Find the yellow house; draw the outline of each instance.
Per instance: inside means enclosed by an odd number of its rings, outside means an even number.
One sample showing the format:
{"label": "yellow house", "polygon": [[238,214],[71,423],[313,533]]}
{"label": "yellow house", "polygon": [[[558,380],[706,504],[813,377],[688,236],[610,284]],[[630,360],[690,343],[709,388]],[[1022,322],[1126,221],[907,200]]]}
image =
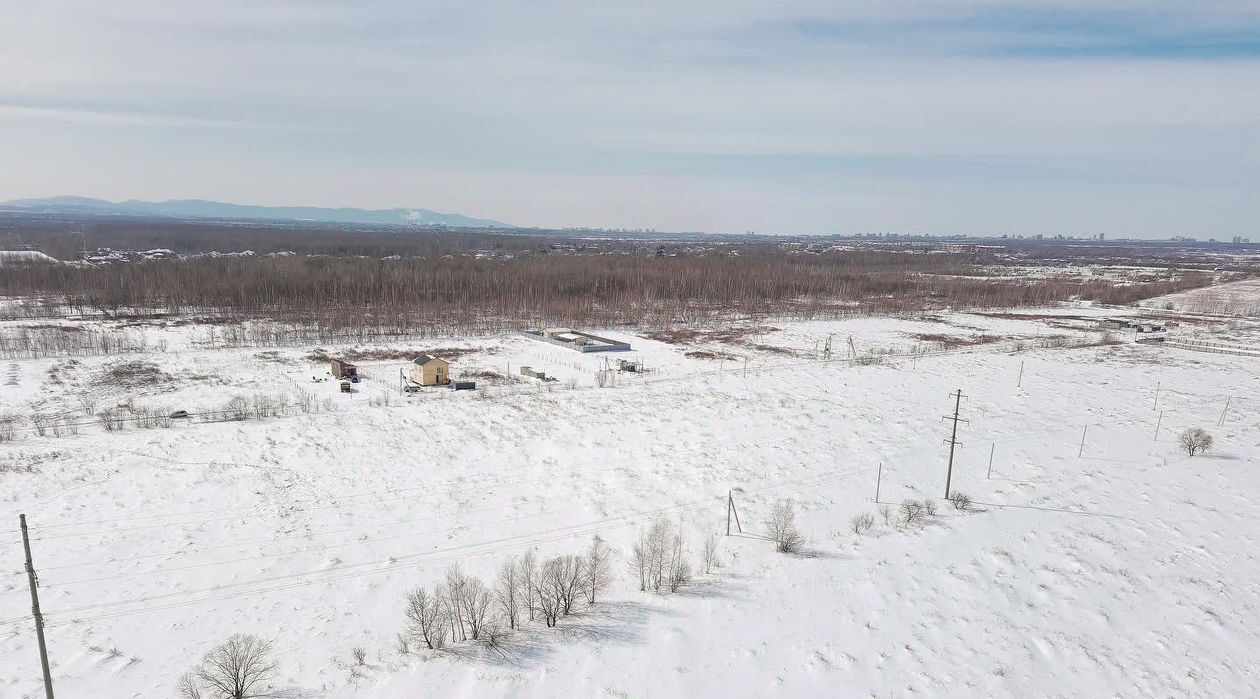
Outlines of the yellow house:
{"label": "yellow house", "polygon": [[449,383],[449,361],[427,355],[420,355],[413,360],[410,375],[411,382],[421,385],[444,385]]}

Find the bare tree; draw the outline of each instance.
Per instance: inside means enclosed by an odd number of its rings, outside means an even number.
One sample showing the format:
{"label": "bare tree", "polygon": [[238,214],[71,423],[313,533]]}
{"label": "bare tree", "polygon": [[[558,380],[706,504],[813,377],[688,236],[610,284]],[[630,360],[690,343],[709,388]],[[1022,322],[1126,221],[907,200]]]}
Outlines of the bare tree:
{"label": "bare tree", "polygon": [[492,596],[490,590],[480,578],[470,576],[465,578],[460,597],[460,603],[464,617],[468,625],[468,637],[473,640],[478,640],[489,616],[492,604]]}
{"label": "bare tree", "polygon": [[1191,428],[1182,432],[1178,439],[1179,445],[1192,457],[1201,452],[1206,453],[1211,450],[1213,443],[1213,437],[1207,432],[1201,428]]}
{"label": "bare tree", "polygon": [[770,537],[776,544],[776,550],[785,553],[797,553],[804,547],[805,537],[796,524],[794,508],[790,500],[779,500],[772,508],[769,524]]}
{"label": "bare tree", "polygon": [[198,682],[196,675],[192,672],[188,672],[181,676],[177,684],[176,689],[177,695],[182,699],[203,699],[204,695]]}
{"label": "bare tree", "polygon": [[686,559],[686,552],[683,537],[680,531],[675,531],[669,550],[669,556],[666,568],[666,584],[671,593],[677,592],[682,587],[690,583],[692,579],[691,565]]}
{"label": "bare tree", "polygon": [[519,566],[516,557],[512,556],[507,558],[499,570],[495,583],[494,593],[496,602],[510,629],[516,629],[518,624],[523,601],[521,597],[522,583]]}
{"label": "bare tree", "polygon": [[273,648],[270,642],[253,635],[236,634],[207,653],[197,667],[180,679],[177,689],[184,699],[246,699],[265,696],[262,692],[277,672],[277,664],[273,657]]}
{"label": "bare tree", "polygon": [[583,577],[582,588],[587,600],[588,604],[594,604],[600,594],[608,588],[612,581],[612,575],[610,563],[610,553],[607,545],[599,536],[595,536],[586,554],[583,570]]}
{"label": "bare tree", "polygon": [[678,536],[676,527],[667,519],[659,516],[648,529],[640,531],[639,537],[632,548],[632,563],[639,574],[641,592],[650,589],[659,591],[667,582],[665,572],[673,540]]}
{"label": "bare tree", "polygon": [[445,583],[446,603],[448,611],[448,621],[451,627],[451,636],[453,641],[458,636],[459,641],[467,640],[467,632],[464,621],[463,608],[464,591],[467,584],[467,579],[460,570],[457,564],[452,564],[447,570]]}
{"label": "bare tree", "polygon": [[561,614],[566,616],[570,614],[575,600],[582,591],[582,587],[585,576],[585,561],[584,557],[568,554],[552,559],[557,565],[558,576],[553,579],[558,586],[557,591],[561,606]]}
{"label": "bare tree", "polygon": [[436,591],[431,594],[421,586],[408,594],[405,616],[407,620],[407,630],[411,637],[424,642],[429,649],[440,649],[444,647],[447,635],[446,614],[441,595]]}
{"label": "bare tree", "polygon": [[562,602],[560,591],[562,587],[563,573],[559,559],[550,559],[543,564],[539,570],[536,591],[539,612],[542,616],[547,627],[554,627],[561,612]]}
{"label": "bare tree", "polygon": [[539,572],[535,550],[531,548],[522,556],[520,564],[520,581],[521,587],[520,594],[524,601],[530,622],[534,620],[537,607],[537,595]]}
{"label": "bare tree", "polygon": [[705,540],[702,553],[703,568],[705,574],[711,574],[715,568],[719,566],[718,551],[718,538],[716,534],[710,534]]}

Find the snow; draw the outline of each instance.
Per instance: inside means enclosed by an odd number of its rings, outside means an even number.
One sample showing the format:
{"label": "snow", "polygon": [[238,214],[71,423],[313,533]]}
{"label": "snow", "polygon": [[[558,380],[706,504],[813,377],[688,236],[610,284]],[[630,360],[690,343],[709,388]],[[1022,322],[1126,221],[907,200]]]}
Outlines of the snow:
{"label": "snow", "polygon": [[[674,345],[627,332],[591,330],[631,344],[650,372],[598,389],[594,377],[605,359],[515,336],[400,343],[397,348],[472,350],[452,360],[452,374],[533,366],[559,381],[522,380],[475,393],[433,389],[405,399],[396,394],[396,371],[407,359],[356,362],[368,378],[344,395],[322,365],[303,359],[315,348],[199,349],[202,327],[149,328],[172,349],[117,357],[0,360],[15,382],[0,388],[0,412],[75,412],[81,395],[192,410],[216,408],[234,394],[313,392],[335,402],[333,413],[107,433],[89,425],[72,437],[40,437],[27,430],[0,446],[0,520],[29,515],[58,694],[99,697],[165,696],[202,653],[238,630],[274,639],[281,668],[278,688],[295,697],[536,696],[1251,696],[1260,684],[1260,632],[1252,623],[1260,593],[1255,537],[1260,518],[1258,361],[1137,344],[1010,350],[1056,334],[1075,340],[1101,338],[1089,318],[1115,311],[1057,307],[1002,316],[950,313],[933,317],[771,322],[742,341]],[[597,533],[613,545],[619,580],[608,600],[549,630],[538,624],[516,635],[499,654],[459,643],[446,654],[399,656],[393,650],[406,591],[437,582],[450,562],[488,580],[503,558],[536,546],[542,556],[577,551]],[[732,491],[744,528],[756,535],[776,498],[793,498],[810,541],[808,555],[784,556],[753,535],[720,538],[722,567],[677,596],[639,593],[624,562],[636,530],[658,514],[681,520],[695,561],[704,536],[725,531],[727,491]],[[39,671],[16,530],[0,541],[0,698],[38,695]],[[953,390],[964,393],[953,485],[982,503],[965,513],[946,506],[923,527],[884,526],[872,501],[878,468],[883,502],[942,496]],[[919,333],[1001,341],[869,364],[818,360],[818,349],[831,334],[834,358],[885,351],[920,346]],[[127,388],[94,381],[118,361],[151,361],[167,378]],[[1176,434],[1201,425],[1217,437],[1212,455],[1189,458],[1176,450]],[[353,681],[338,664],[357,645],[369,649],[366,677]],[[877,514],[875,530],[854,536],[847,522],[858,513]],[[699,347],[740,355],[737,362],[687,357]]]}
{"label": "snow", "polygon": [[60,264],[59,260],[39,251],[23,250],[0,250],[0,267],[9,264],[26,264],[39,263]]}
{"label": "snow", "polygon": [[1237,316],[1260,317],[1260,278],[1243,280],[1218,284],[1150,299],[1143,301],[1140,305],[1153,309],[1164,309],[1188,312]]}

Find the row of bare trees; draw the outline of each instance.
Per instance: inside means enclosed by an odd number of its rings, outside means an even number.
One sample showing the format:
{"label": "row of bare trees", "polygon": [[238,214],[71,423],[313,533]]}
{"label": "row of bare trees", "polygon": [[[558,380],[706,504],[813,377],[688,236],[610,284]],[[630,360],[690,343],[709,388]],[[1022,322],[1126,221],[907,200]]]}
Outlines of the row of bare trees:
{"label": "row of bare trees", "polygon": [[206,314],[230,321],[266,319],[334,329],[363,328],[382,333],[408,334],[421,327],[461,331],[553,324],[617,326],[697,322],[722,314],[756,317],[772,315],[824,316],[861,310],[882,312],[947,307],[1001,307],[1042,304],[1074,298],[1120,303],[1205,284],[1208,277],[1194,273],[1124,286],[1104,279],[1033,279],[984,275],[971,258],[952,255],[903,254],[869,249],[796,256],[771,245],[744,245],[740,255],[703,254],[669,257],[618,255],[525,256],[506,259],[471,256],[387,260],[350,257],[213,257],[104,266],[31,265],[14,267],[0,278],[0,295],[57,300],[63,307],[114,314],[127,310],[156,310],[176,314]]}
{"label": "row of bare trees", "polygon": [[0,331],[0,358],[17,359],[65,356],[112,355],[166,350],[165,340],[151,343],[140,333],[125,330],[109,329],[93,329],[76,326],[43,325],[39,326],[21,326]]}
{"label": "row of bare trees", "polygon": [[580,554],[566,554],[541,561],[532,548],[520,557],[512,556],[503,562],[492,584],[488,585],[479,578],[464,574],[455,563],[448,569],[444,581],[431,589],[419,587],[409,593],[404,611],[407,626],[399,636],[399,648],[405,650],[414,642],[434,651],[444,648],[448,642],[478,641],[495,647],[506,633],[517,630],[527,623],[542,620],[548,628],[556,626],[560,619],[574,613],[577,601],[594,605],[613,581],[609,548],[601,538],[595,537],[586,551]]}

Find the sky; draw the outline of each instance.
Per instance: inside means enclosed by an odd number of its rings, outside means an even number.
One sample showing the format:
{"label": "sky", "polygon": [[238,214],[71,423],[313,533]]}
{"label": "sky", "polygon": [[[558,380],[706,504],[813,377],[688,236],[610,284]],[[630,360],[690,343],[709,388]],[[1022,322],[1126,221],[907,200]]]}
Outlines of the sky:
{"label": "sky", "polygon": [[519,2],[140,0],[0,0],[0,200],[64,194],[121,199],[206,198],[245,204],[431,208],[534,227],[578,226],[715,232],[1053,234],[1161,238],[1173,236],[1260,238],[1260,7],[1258,0],[975,0],[632,2],[545,0]]}

